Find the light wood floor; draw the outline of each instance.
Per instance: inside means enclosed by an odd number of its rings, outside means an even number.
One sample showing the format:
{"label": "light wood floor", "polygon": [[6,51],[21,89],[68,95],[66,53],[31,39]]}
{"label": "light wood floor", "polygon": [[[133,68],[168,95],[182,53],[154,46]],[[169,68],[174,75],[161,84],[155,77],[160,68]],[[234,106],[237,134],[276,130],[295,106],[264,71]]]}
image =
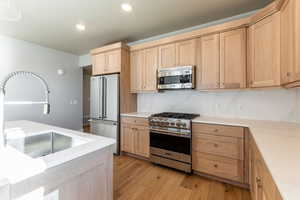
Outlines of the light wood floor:
{"label": "light wood floor", "polygon": [[250,195],[248,191],[221,183],[203,178],[196,175],[188,175],[174,170],[154,165],[148,162],[125,156],[119,156],[114,158],[114,192],[115,200],[250,200]]}

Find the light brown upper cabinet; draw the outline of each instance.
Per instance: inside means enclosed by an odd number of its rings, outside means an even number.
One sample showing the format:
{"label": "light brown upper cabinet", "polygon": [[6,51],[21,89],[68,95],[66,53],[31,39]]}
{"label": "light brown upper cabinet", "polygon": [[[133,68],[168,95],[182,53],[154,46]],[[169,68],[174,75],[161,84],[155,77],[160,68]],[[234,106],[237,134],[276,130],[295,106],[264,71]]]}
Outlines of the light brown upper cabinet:
{"label": "light brown upper cabinet", "polygon": [[137,92],[141,90],[142,90],[142,84],[143,80],[142,73],[143,64],[144,60],[144,56],[143,51],[135,51],[130,53],[131,67],[131,71],[130,69],[131,75],[131,79],[130,83],[131,83],[130,87],[130,91],[133,93]]}
{"label": "light brown upper cabinet", "polygon": [[160,68],[169,67],[174,67],[176,64],[176,45],[177,44],[174,43],[165,45],[159,47],[159,66]]}
{"label": "light brown upper cabinet", "polygon": [[144,78],[143,85],[143,91],[156,91],[157,89],[157,78],[158,60],[158,49],[159,48],[155,47],[153,48],[152,48],[144,50],[144,56],[143,75],[143,80]]}
{"label": "light brown upper cabinet", "polygon": [[104,53],[99,53],[101,54],[97,54],[93,56],[92,57],[92,73],[93,75],[104,74],[104,67],[106,64],[106,58]]}
{"label": "light brown upper cabinet", "polygon": [[214,34],[212,35],[204,36],[197,40],[197,64],[196,73],[197,89],[216,89],[220,87],[220,34]]}
{"label": "light brown upper cabinet", "polygon": [[286,84],[295,82],[300,80],[300,4],[299,0],[289,0],[283,7],[281,11],[281,78],[282,84]]}
{"label": "light brown upper cabinet", "polygon": [[249,86],[253,88],[265,87],[280,86],[280,13],[278,12],[270,16],[249,27],[249,56],[248,54],[249,68],[248,77],[250,81]]}
{"label": "light brown upper cabinet", "polygon": [[157,87],[157,79],[158,57],[158,47],[153,47],[155,48],[151,48],[143,50],[135,51],[131,52],[131,92],[136,93],[145,92],[156,91]]}
{"label": "light brown upper cabinet", "polygon": [[196,40],[192,39],[193,40],[189,40],[176,43],[176,64],[180,66],[191,65],[195,65],[196,63]]}
{"label": "light brown upper cabinet", "polygon": [[104,53],[100,53],[98,54],[92,55],[93,69],[93,75],[109,74],[121,72],[121,49],[119,49],[117,50],[109,51]]}
{"label": "light brown upper cabinet", "polygon": [[159,66],[160,68],[167,67],[181,66],[190,65],[195,65],[196,63],[196,40],[194,39],[190,39],[192,40],[187,40],[175,43],[160,46],[159,49]]}
{"label": "light brown upper cabinet", "polygon": [[239,29],[222,33],[220,35],[220,88],[228,89],[241,88],[246,88],[246,28],[241,28],[243,29]]}

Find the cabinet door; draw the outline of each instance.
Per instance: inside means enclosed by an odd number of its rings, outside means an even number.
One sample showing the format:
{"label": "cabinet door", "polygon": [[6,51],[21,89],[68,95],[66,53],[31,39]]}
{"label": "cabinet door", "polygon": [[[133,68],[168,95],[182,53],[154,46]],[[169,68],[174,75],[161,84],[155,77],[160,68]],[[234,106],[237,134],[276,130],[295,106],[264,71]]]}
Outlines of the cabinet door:
{"label": "cabinet door", "polygon": [[131,74],[131,78],[130,76],[131,82],[131,92],[137,92],[142,90],[143,80],[142,76],[142,72],[144,60],[144,56],[143,51],[133,51],[135,52],[131,52],[131,70],[130,68]]}
{"label": "cabinet door", "polygon": [[150,140],[149,129],[145,127],[135,127],[134,130],[134,139],[135,137],[134,150],[135,154],[145,157],[149,157],[150,153]]}
{"label": "cabinet door", "polygon": [[99,75],[104,73],[104,69],[106,65],[106,60],[105,55],[104,53],[100,53],[102,54],[92,55],[92,58],[93,66],[92,71],[93,75]]}
{"label": "cabinet door", "polygon": [[121,71],[121,50],[119,49],[120,50],[116,50],[108,52],[105,54],[106,58],[106,65],[104,69],[104,72],[107,73],[117,73]]}
{"label": "cabinet door", "polygon": [[296,0],[289,0],[281,10],[281,80],[283,84],[294,82],[300,80],[300,2]]}
{"label": "cabinet door", "polygon": [[193,65],[197,64],[196,63],[196,40],[194,39],[190,40],[176,43],[176,64],[180,66]]}
{"label": "cabinet door", "polygon": [[280,14],[279,12],[272,15],[253,25],[249,29],[249,57],[250,87],[254,88],[259,87],[263,87],[280,86]]}
{"label": "cabinet door", "polygon": [[220,34],[220,88],[246,88],[246,28],[235,30],[223,33]]}
{"label": "cabinet door", "polygon": [[132,127],[129,125],[123,124],[121,130],[121,151],[130,153],[134,153],[134,135]]}
{"label": "cabinet door", "polygon": [[156,47],[154,48],[152,48],[144,50],[144,56],[143,75],[143,90],[146,91],[156,91],[157,89],[157,77],[158,59],[158,48]]}
{"label": "cabinet door", "polygon": [[199,39],[198,38],[197,45],[198,45],[197,50],[197,70],[196,68],[197,89],[214,89],[219,88],[220,67],[219,63],[220,47],[220,39],[219,34],[215,34],[213,35],[205,36]]}
{"label": "cabinet door", "polygon": [[164,45],[159,47],[159,67],[161,68],[168,67],[172,67],[176,66],[176,44],[174,43],[166,45]]}

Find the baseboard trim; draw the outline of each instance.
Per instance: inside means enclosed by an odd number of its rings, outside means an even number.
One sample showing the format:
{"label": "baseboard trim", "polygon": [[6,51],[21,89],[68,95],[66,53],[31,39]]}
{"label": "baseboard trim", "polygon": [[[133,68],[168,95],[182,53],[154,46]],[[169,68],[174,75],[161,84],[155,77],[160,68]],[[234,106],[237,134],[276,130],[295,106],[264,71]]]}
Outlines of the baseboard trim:
{"label": "baseboard trim", "polygon": [[250,188],[249,184],[246,184],[233,181],[225,179],[211,175],[210,175],[196,171],[193,171],[193,174],[203,177],[207,178],[208,179],[214,180],[224,183],[232,185],[245,189],[249,190]]}

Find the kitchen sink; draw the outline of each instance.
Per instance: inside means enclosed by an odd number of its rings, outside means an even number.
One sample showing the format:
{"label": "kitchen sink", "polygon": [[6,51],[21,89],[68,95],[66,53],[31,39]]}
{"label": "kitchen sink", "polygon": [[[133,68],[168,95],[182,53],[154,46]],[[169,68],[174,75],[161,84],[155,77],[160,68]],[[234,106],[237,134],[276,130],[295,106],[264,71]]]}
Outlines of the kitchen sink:
{"label": "kitchen sink", "polygon": [[8,145],[25,154],[33,158],[36,158],[45,156],[76,146],[73,138],[68,136],[63,135],[55,132],[49,132],[41,134],[27,137],[16,139],[12,139],[7,141],[7,145]]}

